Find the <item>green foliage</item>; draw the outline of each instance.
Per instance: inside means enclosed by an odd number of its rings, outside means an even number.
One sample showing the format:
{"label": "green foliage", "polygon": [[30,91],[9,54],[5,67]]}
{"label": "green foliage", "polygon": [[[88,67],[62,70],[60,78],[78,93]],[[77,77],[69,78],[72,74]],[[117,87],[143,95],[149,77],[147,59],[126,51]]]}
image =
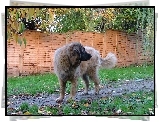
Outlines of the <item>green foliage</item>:
{"label": "green foliage", "polygon": [[99,33],[105,32],[107,29],[111,29],[123,31],[128,33],[137,32],[138,32],[139,29],[144,30],[145,34],[143,36],[143,44],[145,51],[143,55],[151,55],[150,58],[154,58],[154,22],[155,24],[154,17],[154,8],[135,8],[131,7],[133,8],[8,8],[7,11],[7,38],[8,40],[12,38],[21,45],[24,44],[26,45],[27,40],[23,37],[22,39],[22,33],[26,30],[26,26],[24,24],[22,20],[24,18],[29,21],[34,20],[38,18],[40,18],[40,24],[34,23],[35,28],[40,30],[44,32],[55,32],[64,33],[77,30],[95,32],[101,32]]}
{"label": "green foliage", "polygon": [[82,13],[80,11],[76,11],[73,9],[70,10],[70,11],[65,14],[57,16],[55,19],[55,21],[58,21],[57,25],[55,25],[55,32],[66,32],[76,30],[84,30],[85,28],[85,24],[84,22]]}
{"label": "green foliage", "polygon": [[20,106],[20,110],[23,112],[25,112],[29,110],[29,104],[25,102],[26,103],[21,104]]}
{"label": "green foliage", "polygon": [[38,106],[36,105],[31,105],[33,106],[29,107],[28,111],[32,114],[37,115],[38,115]]}
{"label": "green foliage", "polygon": [[138,30],[140,28],[145,29],[148,25],[149,23],[153,21],[152,14],[154,17],[154,8],[8,8],[7,11],[7,24],[8,28],[7,32],[8,32],[12,35],[16,34],[18,30],[18,32],[22,33],[25,29],[24,25],[19,19],[25,18],[28,20],[33,20],[39,17],[42,19],[42,23],[40,25],[36,25],[38,29],[42,30],[43,31],[51,31],[48,28],[51,26],[55,27],[53,28],[54,32],[66,32],[74,30],[95,31],[99,31],[100,33],[101,29],[96,28],[97,26],[101,26],[101,24],[105,24],[103,29],[115,29],[124,31],[129,32],[134,32]]}
{"label": "green foliage", "polygon": [[108,24],[107,30],[108,29],[110,28],[123,31],[130,33],[132,32],[136,32],[140,29],[144,29],[148,26],[149,22],[154,20],[154,18],[151,18],[147,19],[147,17],[151,17],[149,16],[154,15],[153,8],[119,8],[115,9],[114,13],[116,17],[112,20],[112,22],[113,26],[111,27],[108,26],[112,23]]}
{"label": "green foliage", "polygon": [[[7,94],[8,96],[12,95],[23,94],[27,93],[32,94],[41,93],[46,91],[49,93],[53,93],[57,90],[59,89],[59,83],[57,78],[56,75],[52,74],[44,74],[42,75],[33,76],[19,77],[12,77],[7,79]],[[116,68],[107,70],[103,70],[105,69],[99,71],[99,77],[101,81],[101,84],[105,84],[109,81],[114,81],[116,82],[122,80],[131,80],[144,79],[148,78],[153,79],[154,77],[154,67],[153,65],[151,66],[132,66],[125,68]],[[84,89],[84,84],[80,78],[79,80],[78,89]],[[69,93],[70,91],[71,84],[68,83],[66,88],[66,92]],[[93,88],[94,88],[94,84],[92,83],[90,83],[90,87]],[[38,81],[38,85],[37,83]]]}
{"label": "green foliage", "polygon": [[155,39],[154,35],[155,37],[154,32],[154,25],[155,21],[154,18],[154,14],[150,14],[153,13],[154,13],[154,9],[148,9],[147,14],[149,14],[145,17],[147,17],[147,23],[148,23],[145,29],[145,35],[143,37],[143,46],[145,50],[143,54],[144,55],[145,55],[150,58],[154,59],[154,44],[155,40],[153,39]]}

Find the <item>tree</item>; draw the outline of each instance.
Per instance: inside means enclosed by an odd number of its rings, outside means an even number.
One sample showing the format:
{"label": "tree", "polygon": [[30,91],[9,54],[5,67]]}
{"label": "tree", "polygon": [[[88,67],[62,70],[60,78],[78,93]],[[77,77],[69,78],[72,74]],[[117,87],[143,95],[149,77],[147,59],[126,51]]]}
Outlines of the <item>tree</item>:
{"label": "tree", "polygon": [[61,14],[57,16],[56,17],[54,20],[54,26],[53,24],[54,30],[54,32],[60,32],[60,33],[76,30],[85,30],[85,23],[83,19],[83,15],[80,10],[70,9],[70,11],[64,14]]}
{"label": "tree", "polygon": [[[32,30],[36,30],[38,29],[45,32],[48,31],[49,33],[49,26],[51,26],[53,24],[54,18],[55,15],[62,14],[69,10],[70,9],[60,8],[8,8],[7,11],[7,35],[8,41],[11,37],[12,38],[21,44],[22,42],[23,41],[19,38],[22,33],[27,29]],[[24,43],[26,43],[26,41],[27,40],[23,39]]]}
{"label": "tree", "polygon": [[[155,13],[153,8],[8,8],[7,11],[7,37],[9,38],[13,38],[17,41],[19,42],[22,40],[18,39],[18,35],[21,35],[23,31],[27,29],[32,30],[40,30],[44,32],[58,32],[62,33],[70,31],[79,30],[97,32],[103,32],[107,30],[108,29],[112,29],[124,31],[129,33],[134,32],[136,32],[139,28],[144,29],[148,27],[149,23],[152,23],[153,19],[151,16]],[[23,41],[27,41],[24,38]]]}

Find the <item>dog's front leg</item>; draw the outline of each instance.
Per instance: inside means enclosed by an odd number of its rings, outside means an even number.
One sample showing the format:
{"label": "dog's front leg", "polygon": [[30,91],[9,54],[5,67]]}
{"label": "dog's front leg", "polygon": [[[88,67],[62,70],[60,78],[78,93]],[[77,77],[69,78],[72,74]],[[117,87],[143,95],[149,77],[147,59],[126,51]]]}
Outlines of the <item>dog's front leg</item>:
{"label": "dog's front leg", "polygon": [[65,94],[66,84],[67,83],[61,80],[59,80],[60,84],[60,97],[56,99],[56,102],[59,103],[63,101]]}

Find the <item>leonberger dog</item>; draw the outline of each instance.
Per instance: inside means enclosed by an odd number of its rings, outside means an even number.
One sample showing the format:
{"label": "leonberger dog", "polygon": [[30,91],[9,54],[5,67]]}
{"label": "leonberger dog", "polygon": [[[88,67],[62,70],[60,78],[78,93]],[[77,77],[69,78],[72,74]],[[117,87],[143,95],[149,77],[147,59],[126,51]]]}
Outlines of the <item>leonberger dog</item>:
{"label": "leonberger dog", "polygon": [[89,82],[89,80],[93,81],[95,86],[95,94],[98,94],[99,92],[100,86],[99,88],[100,82],[98,75],[98,70],[101,68],[112,68],[116,65],[117,61],[117,60],[116,56],[112,53],[108,53],[108,54],[105,58],[101,58],[100,54],[98,51],[91,47],[85,46],[84,48],[81,43],[77,42],[72,42],[74,43],[70,43],[56,50],[54,56],[54,71],[58,78],[60,85],[60,97],[56,99],[56,103],[57,101],[58,103],[63,101],[65,94],[67,80],[71,82],[71,86],[70,97],[68,98],[74,99],[76,94],[78,78],[81,77],[85,83],[85,89],[84,93],[87,94],[88,94]]}

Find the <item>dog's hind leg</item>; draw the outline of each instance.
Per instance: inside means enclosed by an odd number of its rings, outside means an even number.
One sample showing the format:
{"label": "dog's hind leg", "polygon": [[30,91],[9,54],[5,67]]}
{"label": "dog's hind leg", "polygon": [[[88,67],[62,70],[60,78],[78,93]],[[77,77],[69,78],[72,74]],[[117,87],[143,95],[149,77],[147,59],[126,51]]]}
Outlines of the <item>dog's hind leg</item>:
{"label": "dog's hind leg", "polygon": [[93,73],[89,74],[90,81],[91,79],[94,83],[95,87],[95,94],[99,94],[99,92],[100,86],[99,88],[100,81],[98,76],[97,73],[96,69],[91,71]]}
{"label": "dog's hind leg", "polygon": [[85,83],[85,89],[84,94],[88,94],[89,84],[89,80],[87,75],[85,74],[81,76],[83,77],[82,78]]}
{"label": "dog's hind leg", "polygon": [[71,81],[71,88],[70,95],[69,99],[74,99],[76,94],[77,88],[77,79],[76,81],[75,79]]}
{"label": "dog's hind leg", "polygon": [[60,97],[56,99],[56,102],[59,103],[63,101],[65,95],[66,83],[66,82],[59,80],[60,86]]}

